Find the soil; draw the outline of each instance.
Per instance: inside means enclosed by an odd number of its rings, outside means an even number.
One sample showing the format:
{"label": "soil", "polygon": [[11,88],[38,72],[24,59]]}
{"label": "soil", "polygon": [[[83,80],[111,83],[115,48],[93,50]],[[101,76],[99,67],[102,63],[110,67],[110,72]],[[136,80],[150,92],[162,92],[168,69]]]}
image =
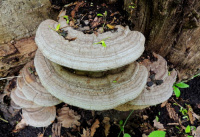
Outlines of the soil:
{"label": "soil", "polygon": [[[166,137],[182,137],[186,136],[184,128],[188,126],[186,125],[194,126],[197,128],[200,123],[199,120],[196,119],[192,125],[190,121],[189,113],[183,115],[180,111],[181,107],[189,112],[192,107],[193,113],[200,116],[200,98],[199,100],[200,92],[200,77],[197,77],[186,83],[190,85],[190,88],[181,89],[181,96],[177,99],[174,94],[167,102],[141,110],[136,110],[129,118],[127,123],[124,128],[124,132],[129,134],[133,137],[141,137],[145,135],[149,135],[153,131],[158,130],[158,127],[155,126],[153,121],[157,116],[157,120],[164,126],[164,130],[166,133]],[[110,127],[107,137],[117,137],[120,131],[119,121],[121,120],[125,121],[128,116],[131,112],[122,112],[114,110],[102,111],[91,111],[85,110],[72,106],[67,106],[69,107],[80,115],[81,115],[81,119],[78,121],[82,124],[76,128],[61,128],[61,135],[64,137],[81,137],[81,134],[83,134],[83,129],[91,128],[97,118],[100,122],[99,126],[94,133],[94,137],[106,137],[105,133],[106,125],[103,121],[104,117],[109,117],[110,119],[109,123]],[[28,126],[18,132],[13,132],[16,125],[21,119],[20,110],[14,117],[6,111],[9,106],[9,98],[7,95],[2,102],[1,100],[0,107],[1,108],[0,115],[1,117],[9,122],[7,123],[0,119],[0,135],[3,137],[37,137],[40,133],[44,133],[43,137],[52,137],[52,124],[46,128],[39,128]],[[105,11],[108,11],[107,14],[109,18],[106,22],[102,21],[98,26],[92,27],[92,20],[88,25],[90,28],[88,32],[84,31],[86,33],[96,33],[100,26],[103,26],[103,24],[110,24],[113,19],[110,15],[116,12],[120,12],[120,14],[116,15],[116,18],[120,18],[122,19],[110,25],[115,25],[119,24],[124,25],[129,25],[129,22],[123,20],[127,20],[126,18],[126,13],[123,11],[121,6],[117,5],[111,7],[117,7],[115,10],[108,7],[103,4],[105,6],[100,6],[102,10],[93,10],[96,8],[92,8],[94,17],[92,17],[93,21],[98,13],[104,15]],[[78,18],[83,18],[83,23],[88,19],[88,14],[86,18],[82,17],[88,12],[80,8],[75,15],[77,21],[77,15],[84,15]],[[51,2],[55,5],[62,7],[63,5],[68,4],[65,0],[63,0],[59,3],[53,3],[55,1],[51,0]],[[6,82],[7,81],[0,81],[0,90],[3,94],[3,88]],[[67,15],[71,18],[71,12],[75,6],[72,6]],[[57,105],[57,109],[61,108],[61,107],[66,104],[62,103],[62,104]],[[87,9],[84,6],[88,6],[92,5],[90,0],[90,4],[85,4],[82,8]],[[108,31],[113,30],[108,27],[103,30]],[[84,27],[85,25],[81,25],[79,24],[74,24],[80,27]],[[97,6],[98,1],[93,3],[93,6]],[[192,135],[192,132],[186,134],[188,135]],[[58,122],[55,119],[54,123]],[[86,12],[82,14],[81,11]],[[122,133],[120,137],[124,136]],[[191,108],[189,108],[188,108],[190,104]]]}

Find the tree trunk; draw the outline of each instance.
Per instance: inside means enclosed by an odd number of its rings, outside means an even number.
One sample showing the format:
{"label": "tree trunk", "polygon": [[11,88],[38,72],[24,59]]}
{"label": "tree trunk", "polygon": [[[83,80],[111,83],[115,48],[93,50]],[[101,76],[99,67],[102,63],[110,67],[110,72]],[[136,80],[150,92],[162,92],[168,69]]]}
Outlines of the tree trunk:
{"label": "tree trunk", "polygon": [[[179,79],[186,79],[194,75],[199,70],[200,66],[200,29],[199,24],[200,12],[199,14],[200,8],[200,1],[196,0],[135,0],[133,3],[133,0],[124,0],[124,6],[125,10],[129,12],[129,20],[131,20],[134,25],[132,29],[140,31],[145,35],[146,39],[146,43],[145,45],[147,50],[155,52],[167,58],[169,62],[173,63],[175,68],[179,69]],[[134,4],[135,8],[131,8]]]}
{"label": "tree trunk", "polygon": [[[200,7],[200,2],[196,0],[135,0],[124,0],[124,8],[129,14],[129,20],[131,20],[133,24],[132,28],[141,32],[145,35],[146,39],[146,43],[145,45],[147,50],[155,52],[161,55],[166,58],[169,62],[173,63],[175,68],[179,69],[179,79],[186,79],[192,76],[199,70],[200,66],[200,30],[199,23],[200,13],[199,15]],[[48,0],[33,1],[21,0],[14,1],[10,0],[6,0],[4,1],[0,0],[0,43],[6,43],[13,39],[18,39],[29,36],[33,35],[39,23],[43,20],[49,18],[49,10],[50,4]],[[4,45],[0,44],[0,77],[5,76],[8,74],[12,74],[12,69],[27,62],[31,57],[23,58],[24,54],[19,54],[18,48],[13,44]],[[14,56],[19,58],[20,62],[10,62],[10,64],[6,64],[5,62],[12,59]],[[34,46],[32,47],[25,46],[32,54]],[[18,52],[13,52],[11,53],[10,49],[14,49]],[[53,0],[54,3],[61,1],[62,0]]]}
{"label": "tree trunk", "polygon": [[0,0],[0,77],[2,77],[13,74],[13,73],[18,71],[22,66],[34,57],[34,53],[37,48],[34,41],[34,37],[17,41],[16,40],[34,35],[38,25],[44,20],[51,17],[50,14],[49,10],[51,5],[49,1],[49,0],[14,0]]}

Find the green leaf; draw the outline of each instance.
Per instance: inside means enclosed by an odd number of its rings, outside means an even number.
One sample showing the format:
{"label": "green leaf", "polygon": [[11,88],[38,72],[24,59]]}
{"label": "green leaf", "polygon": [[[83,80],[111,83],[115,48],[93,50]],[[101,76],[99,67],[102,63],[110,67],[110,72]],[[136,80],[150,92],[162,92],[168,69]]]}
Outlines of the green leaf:
{"label": "green leaf", "polygon": [[104,14],[104,16],[107,16],[107,11],[105,11]]}
{"label": "green leaf", "polygon": [[162,131],[152,131],[154,132],[150,133],[148,137],[165,137],[166,132]]}
{"label": "green leaf", "polygon": [[103,14],[99,14],[101,13],[97,14],[97,16],[103,16]]}
{"label": "green leaf", "polygon": [[189,86],[189,85],[182,82],[176,84],[174,85],[180,88],[188,88]]}
{"label": "green leaf", "polygon": [[189,137],[194,137],[192,136],[186,136]]}
{"label": "green leaf", "polygon": [[180,97],[181,92],[180,92],[179,88],[178,88],[175,86],[173,86],[173,90],[175,95],[176,95],[177,98]]}
{"label": "green leaf", "polygon": [[116,83],[118,81],[114,80],[113,83]]}
{"label": "green leaf", "polygon": [[199,73],[195,75],[194,74],[193,78],[200,76],[200,73]]}
{"label": "green leaf", "polygon": [[123,137],[132,137],[127,133],[125,133]]}
{"label": "green leaf", "polygon": [[59,23],[56,27],[56,30],[57,32],[60,28],[61,23],[60,25]]}
{"label": "green leaf", "polygon": [[124,130],[123,126],[120,126],[120,130],[123,131],[124,131]]}
{"label": "green leaf", "polygon": [[68,20],[70,18],[66,15],[62,17],[64,17],[64,18]]}
{"label": "green leaf", "polygon": [[185,130],[185,133],[190,133],[191,129],[190,125],[188,125]]}
{"label": "green leaf", "polygon": [[119,125],[123,125],[123,120],[120,120],[119,123]]}
{"label": "green leaf", "polygon": [[160,117],[156,116],[156,121],[159,122],[159,118]]}
{"label": "green leaf", "polygon": [[106,47],[105,41],[101,41],[103,47]]}

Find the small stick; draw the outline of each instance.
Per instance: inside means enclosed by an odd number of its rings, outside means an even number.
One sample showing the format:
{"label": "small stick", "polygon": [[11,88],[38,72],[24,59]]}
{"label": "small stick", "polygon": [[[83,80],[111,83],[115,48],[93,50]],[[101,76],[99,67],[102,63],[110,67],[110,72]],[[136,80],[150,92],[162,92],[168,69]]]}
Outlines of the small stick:
{"label": "small stick", "polygon": [[7,79],[7,80],[17,77],[23,77],[21,76],[12,76],[12,77],[0,78],[0,80],[4,80]]}

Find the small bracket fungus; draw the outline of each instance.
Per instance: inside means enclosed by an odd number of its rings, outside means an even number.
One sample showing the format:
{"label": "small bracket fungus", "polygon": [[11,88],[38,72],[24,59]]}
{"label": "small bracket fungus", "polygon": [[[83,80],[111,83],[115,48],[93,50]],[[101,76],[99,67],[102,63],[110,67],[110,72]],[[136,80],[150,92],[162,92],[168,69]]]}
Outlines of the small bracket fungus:
{"label": "small bracket fungus", "polygon": [[32,109],[22,109],[22,114],[27,123],[28,124],[32,126],[39,127],[45,127],[51,124],[54,120],[56,116],[56,110],[55,106],[50,106],[52,107],[43,107]]}
{"label": "small bracket fungus", "polygon": [[159,55],[154,53],[153,54],[155,58],[156,56],[157,60],[158,61],[152,62],[150,60],[146,59],[142,62],[147,68],[149,72],[149,78],[150,76],[150,72],[154,72],[155,74],[155,79],[158,79],[163,81],[164,82],[159,85],[157,85],[155,84],[150,87],[146,86],[141,94],[136,98],[134,100],[130,101],[123,105],[117,107],[116,109],[119,110],[126,111],[132,109],[142,109],[149,106],[154,105],[156,105],[165,101],[169,99],[171,96],[173,92],[173,88],[172,87],[174,83],[176,80],[177,72],[174,70],[172,71],[170,76],[168,76],[168,72],[167,63],[165,59]]}
{"label": "small bracket fungus", "polygon": [[[34,66],[33,61],[27,63],[21,71],[21,73],[22,77],[20,77],[17,79],[17,83],[23,83],[24,83],[22,87],[21,86],[21,90],[28,100],[30,100],[37,104],[41,106],[53,106],[58,104],[62,102],[61,101],[55,97],[50,94],[42,85],[37,75],[33,74],[36,72],[33,72]],[[19,85],[21,84],[17,84]]]}
{"label": "small bracket fungus", "polygon": [[[144,50],[144,45],[145,39],[143,35],[139,32],[135,31],[130,31],[128,27],[116,26],[118,28],[117,32],[107,32],[98,35],[98,37],[94,34],[85,34],[82,32],[73,29],[72,27],[67,27],[63,29],[68,32],[69,37],[76,38],[74,41],[70,41],[66,40],[61,36],[50,28],[49,27],[55,28],[59,24],[52,20],[46,20],[41,23],[38,28],[35,39],[36,43],[38,47],[45,57],[52,61],[62,66],[80,70],[91,71],[102,71],[116,68],[124,66],[133,62],[139,57],[140,57]],[[106,39],[106,43],[107,47],[106,48],[101,46],[95,45],[93,44],[103,40],[101,39]]]}
{"label": "small bracket fungus", "polygon": [[[36,70],[43,86],[53,95],[65,102],[72,105],[86,109],[93,110],[104,110],[111,109],[117,106],[125,103],[132,100],[138,96],[141,92],[146,84],[147,78],[148,73],[145,67],[136,63],[131,64],[123,71],[116,74],[111,74],[106,76],[102,78],[90,78],[82,76],[75,75],[70,72],[66,70],[61,66],[57,64],[51,62],[43,56],[41,52],[38,50],[35,57],[34,61]],[[118,82],[113,84],[113,81],[118,77]],[[87,81],[92,81],[90,82]]]}
{"label": "small bracket fungus", "polygon": [[37,108],[42,107],[38,105],[31,101],[26,98],[22,92],[22,91],[17,88],[14,90],[12,90],[11,95],[11,97],[14,103],[19,106],[23,108]]}

